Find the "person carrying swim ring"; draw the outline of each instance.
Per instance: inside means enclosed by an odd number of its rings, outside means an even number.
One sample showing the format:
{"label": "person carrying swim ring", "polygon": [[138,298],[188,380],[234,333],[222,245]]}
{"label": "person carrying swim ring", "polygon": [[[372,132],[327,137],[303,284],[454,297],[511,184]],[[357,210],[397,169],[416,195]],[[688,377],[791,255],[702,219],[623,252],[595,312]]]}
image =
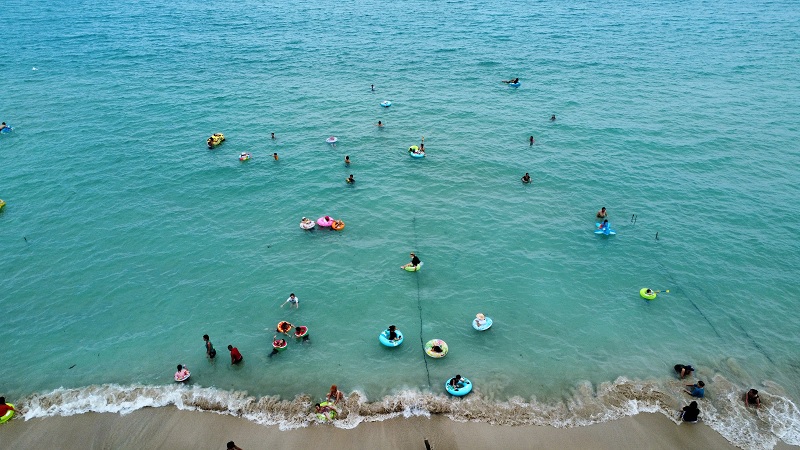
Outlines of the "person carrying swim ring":
{"label": "person carrying swim ring", "polygon": [[411,259],[412,257],[411,262],[405,265],[401,266],[401,268],[405,269],[410,267],[417,268],[421,263],[420,259],[412,252],[411,254],[410,252]]}
{"label": "person carrying swim ring", "polygon": [[596,217],[599,218],[606,218],[607,216],[606,208],[604,207],[603,207],[597,212]]}
{"label": "person carrying swim ring", "polygon": [[174,376],[175,380],[178,381],[183,381],[189,377],[190,373],[187,367],[183,365],[179,364],[177,366],[177,371]]}
{"label": "person carrying swim ring", "polygon": [[0,417],[4,416],[5,415],[10,411],[16,411],[14,407],[14,406],[7,404],[6,401],[5,397],[0,397]]}
{"label": "person carrying swim ring", "polygon": [[355,183],[355,180],[353,174],[350,174],[348,178],[346,179],[346,183],[351,184]]}
{"label": "person carrying swim ring", "polygon": [[389,333],[388,334],[388,340],[391,341],[397,341],[401,339],[399,335],[397,334],[395,325],[390,325],[388,328]]}
{"label": "person carrying swim ring", "polygon": [[530,183],[531,182],[531,178],[529,174],[529,173],[526,172],[524,176],[521,179],[522,182],[526,184]]}
{"label": "person carrying swim ring", "polygon": [[290,330],[295,327],[290,323],[286,321],[282,321],[277,324],[276,332],[285,334],[289,335],[288,334]]}
{"label": "person carrying swim ring", "polygon": [[267,356],[270,357],[270,358],[276,354],[280,352],[279,348],[285,348],[287,344],[285,340],[286,339],[277,339],[277,335],[274,335],[273,338],[273,343],[272,341],[273,348],[272,352]]}
{"label": "person carrying swim ring", "polygon": [[462,377],[458,374],[451,378],[448,382],[449,385],[455,388],[460,388],[464,387],[465,383],[464,384]]}

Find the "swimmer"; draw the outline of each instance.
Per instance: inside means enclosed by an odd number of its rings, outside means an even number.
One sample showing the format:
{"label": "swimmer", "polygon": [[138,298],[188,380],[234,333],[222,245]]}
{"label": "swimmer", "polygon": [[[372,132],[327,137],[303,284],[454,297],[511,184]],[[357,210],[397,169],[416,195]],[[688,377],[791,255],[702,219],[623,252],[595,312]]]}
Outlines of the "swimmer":
{"label": "swimmer", "polygon": [[530,173],[525,173],[525,174],[521,179],[523,183],[527,183],[526,184],[531,182],[531,178],[529,174]]}
{"label": "swimmer", "polygon": [[271,138],[272,140],[276,139],[275,134],[273,131],[271,134]]}
{"label": "swimmer", "polygon": [[333,402],[334,405],[344,398],[344,394],[340,391],[339,392],[338,388],[335,384],[331,386],[330,391],[326,396],[327,401],[329,402]]}
{"label": "swimmer", "polygon": [[556,117],[553,113],[553,115],[551,115],[550,121],[556,121]]}
{"label": "swimmer", "polygon": [[[1,125],[0,123],[0,131],[4,130],[5,129],[12,129],[4,122],[3,121]],[[210,138],[209,139],[210,141]]]}
{"label": "swimmer", "polygon": [[464,387],[465,384],[461,376],[461,375],[458,374],[454,376],[456,377],[451,378],[448,382],[449,385],[455,388],[459,388]]}
{"label": "swimmer", "polygon": [[276,151],[274,154],[273,152],[273,156],[274,160],[277,160],[275,161],[279,160],[279,157]]}
{"label": "swimmer", "polygon": [[518,83],[519,79],[520,78],[515,78],[513,79],[508,80],[504,80],[501,82],[508,84],[514,84]]}
{"label": "swimmer", "polygon": [[694,397],[703,398],[704,396],[704,382],[699,380],[696,384],[690,385],[686,385],[687,389],[685,391]]}
{"label": "swimmer", "polygon": [[270,357],[270,358],[279,352],[278,348],[285,347],[286,343],[285,339],[277,339],[277,335],[273,335],[273,348],[272,352],[267,356]]}
{"label": "swimmer", "polygon": [[296,297],[294,293],[291,293],[289,297],[281,306],[281,308],[287,303],[299,309],[299,298]]}
{"label": "swimmer", "polygon": [[[678,374],[680,379],[690,375],[695,369],[690,365],[675,364],[674,371]],[[646,294],[651,296],[653,292],[651,289],[647,289]]]}
{"label": "swimmer", "polygon": [[177,371],[174,376],[175,380],[179,381],[183,380],[189,376],[190,374],[187,367],[183,365],[179,364],[178,366],[177,364]]}
{"label": "swimmer", "polygon": [[231,358],[231,364],[234,365],[240,363],[243,359],[243,357],[236,347],[231,346],[233,345],[228,345],[227,347],[230,352]]}
{"label": "swimmer", "polygon": [[605,207],[602,207],[601,210],[598,211],[596,215],[597,218],[606,218],[607,216],[607,212]]}
{"label": "swimmer", "polygon": [[384,126],[380,120],[379,120],[376,126],[378,127],[382,127]]}
{"label": "swimmer", "polygon": [[401,340],[399,336],[396,332],[396,326],[391,324],[388,328],[389,333],[388,334],[388,339],[391,341],[396,341]]}
{"label": "swimmer", "polygon": [[531,146],[533,145],[535,141],[533,136],[530,136],[529,139],[529,145]]}
{"label": "swimmer", "polygon": [[420,259],[412,252],[411,254],[410,252],[411,262],[400,267],[404,269],[408,267],[414,267],[414,268],[418,267],[421,263]]}
{"label": "swimmer", "polygon": [[475,324],[477,327],[481,327],[485,325],[487,322],[484,314],[480,313],[478,313],[475,320]]}
{"label": "swimmer", "polygon": [[372,91],[376,90],[374,88],[374,84],[372,84],[371,87],[371,91]]}
{"label": "swimmer", "polygon": [[354,183],[355,181],[353,174],[351,174],[350,173],[349,178],[346,179],[346,182],[350,184]]}
{"label": "swimmer", "polygon": [[210,136],[207,140],[207,144],[209,148],[213,148],[213,138],[211,137]]}
{"label": "swimmer", "polygon": [[744,400],[745,406],[753,406],[756,408],[760,408],[760,400],[758,390],[754,389],[750,389],[744,396]]}
{"label": "swimmer", "polygon": [[349,166],[351,161],[350,160],[349,155],[346,155],[344,161],[345,165]]}

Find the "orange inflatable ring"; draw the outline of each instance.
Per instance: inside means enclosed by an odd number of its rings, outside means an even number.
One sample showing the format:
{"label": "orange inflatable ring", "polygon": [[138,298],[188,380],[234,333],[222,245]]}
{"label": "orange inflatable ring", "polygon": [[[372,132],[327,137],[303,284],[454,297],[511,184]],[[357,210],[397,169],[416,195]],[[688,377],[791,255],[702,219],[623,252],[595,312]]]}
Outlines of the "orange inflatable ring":
{"label": "orange inflatable ring", "polygon": [[343,221],[339,220],[335,220],[331,226],[332,229],[335,230],[339,231],[343,229],[345,227],[345,223]]}
{"label": "orange inflatable ring", "polygon": [[286,321],[282,321],[278,323],[277,327],[277,331],[283,333],[287,333],[293,328],[292,324]]}

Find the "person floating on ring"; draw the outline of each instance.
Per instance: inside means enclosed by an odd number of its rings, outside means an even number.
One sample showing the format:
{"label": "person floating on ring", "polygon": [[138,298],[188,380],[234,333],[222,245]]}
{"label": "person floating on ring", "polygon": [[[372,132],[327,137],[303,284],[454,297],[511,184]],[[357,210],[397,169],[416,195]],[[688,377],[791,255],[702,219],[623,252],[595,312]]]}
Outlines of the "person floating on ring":
{"label": "person floating on ring", "polygon": [[420,259],[413,252],[411,253],[410,254],[411,258],[411,262],[405,265],[401,266],[402,269],[411,268],[418,268],[421,263]]}

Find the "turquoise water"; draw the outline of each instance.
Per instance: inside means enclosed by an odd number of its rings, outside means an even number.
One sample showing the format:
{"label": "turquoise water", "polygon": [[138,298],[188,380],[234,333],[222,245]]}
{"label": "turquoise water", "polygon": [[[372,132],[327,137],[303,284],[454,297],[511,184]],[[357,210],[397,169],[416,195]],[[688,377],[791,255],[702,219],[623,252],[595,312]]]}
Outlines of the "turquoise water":
{"label": "turquoise water", "polygon": [[[457,419],[510,423],[585,424],[652,409],[670,414],[688,401],[670,368],[677,363],[692,363],[710,394],[701,404],[704,420],[737,445],[771,447],[778,439],[800,445],[797,279],[798,148],[800,8],[793,2],[596,3],[584,5],[454,2],[317,2],[316,7],[291,3],[123,3],[11,1],[0,21],[7,57],[0,60],[5,90],[0,117],[15,129],[0,137],[0,195],[8,204],[0,214],[0,271],[3,275],[3,394],[27,404],[26,417],[169,404],[241,414],[255,421],[298,427],[309,423],[308,402],[320,400],[331,383],[356,393],[341,427],[398,414],[446,413]],[[311,341],[268,359],[274,325],[284,319],[310,328]],[[477,390],[462,402],[447,401],[441,384],[456,372],[471,378]],[[299,230],[299,220],[328,214],[346,221],[342,232]],[[401,348],[385,349],[377,343],[377,334],[393,323],[407,336]],[[422,344],[433,337],[447,340],[451,353],[441,361],[423,357]],[[766,407],[755,412],[743,409],[738,398],[749,386],[760,389]],[[606,205],[615,237],[593,235],[594,212]],[[170,381],[177,362],[192,369],[191,386],[178,388]],[[469,326],[477,311],[494,318],[493,329],[479,334]],[[226,344],[236,345],[246,358],[243,366],[228,366]],[[419,273],[400,271],[411,250],[425,262]],[[216,361],[206,361],[201,336],[207,333],[220,353]],[[405,154],[423,135],[428,156],[415,161]],[[225,132],[227,141],[211,152],[204,141],[212,132]],[[637,295],[641,287],[671,291],[648,303]],[[300,309],[279,308],[291,291],[299,295]],[[519,90],[499,82],[519,76]],[[530,186],[518,181],[526,171],[535,179]],[[254,155],[246,164],[236,158],[244,150]],[[324,142],[330,134],[340,139],[334,148]]]}

